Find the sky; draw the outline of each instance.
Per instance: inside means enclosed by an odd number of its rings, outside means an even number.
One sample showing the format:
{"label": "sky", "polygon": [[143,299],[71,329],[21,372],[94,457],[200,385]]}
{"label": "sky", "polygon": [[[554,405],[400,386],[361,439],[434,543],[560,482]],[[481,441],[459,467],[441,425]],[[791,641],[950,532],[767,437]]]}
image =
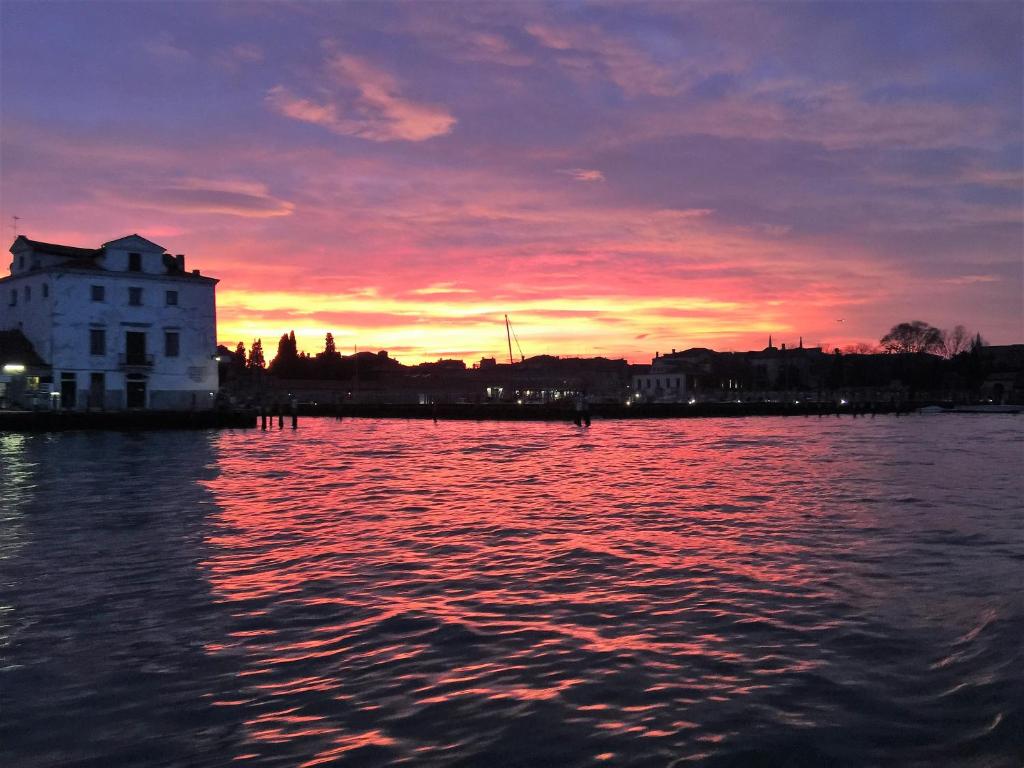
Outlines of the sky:
{"label": "sky", "polygon": [[330,330],[340,351],[386,349],[402,362],[507,355],[503,315],[508,313],[524,354],[600,355],[642,362],[675,348],[761,349],[768,341],[839,346],[878,339],[895,323],[919,319],[946,329],[960,323],[994,343],[1024,342],[1024,181],[1024,5],[1016,2],[514,3],[4,2],[0,6],[0,226],[13,241],[12,215],[28,238],[90,247],[139,232],[218,279],[218,337],[229,346],[261,337],[271,356],[281,334],[294,329],[300,348],[316,354]]}

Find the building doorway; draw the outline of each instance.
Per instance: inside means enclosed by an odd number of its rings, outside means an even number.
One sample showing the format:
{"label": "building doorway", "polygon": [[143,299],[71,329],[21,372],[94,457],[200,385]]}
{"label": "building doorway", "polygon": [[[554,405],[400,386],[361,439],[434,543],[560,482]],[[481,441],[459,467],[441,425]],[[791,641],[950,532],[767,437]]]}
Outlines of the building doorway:
{"label": "building doorway", "polygon": [[72,409],[76,407],[77,393],[77,378],[75,372],[62,372],[60,385],[61,405],[63,408]]}
{"label": "building doorway", "polygon": [[126,406],[130,409],[146,408],[146,383],[144,379],[130,379],[126,381]]}
{"label": "building doorway", "polygon": [[89,407],[94,408],[103,408],[105,404],[105,375],[101,372],[92,372],[90,376],[89,403]]}

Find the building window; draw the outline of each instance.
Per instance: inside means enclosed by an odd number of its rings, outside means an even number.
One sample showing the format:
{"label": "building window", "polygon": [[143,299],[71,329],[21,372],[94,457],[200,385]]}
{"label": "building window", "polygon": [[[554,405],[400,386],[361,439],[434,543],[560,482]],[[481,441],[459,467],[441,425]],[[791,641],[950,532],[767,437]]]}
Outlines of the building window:
{"label": "building window", "polygon": [[176,331],[165,331],[165,357],[179,357],[179,333]]}
{"label": "building window", "polygon": [[106,354],[105,329],[99,328],[94,328],[90,330],[90,354],[96,356],[101,356]]}
{"label": "building window", "polygon": [[19,270],[20,270],[24,269],[25,263],[25,258],[23,255],[19,257]]}
{"label": "building window", "polygon": [[91,300],[94,302],[103,302],[105,299],[105,287],[101,285],[91,285]]}
{"label": "building window", "polygon": [[26,302],[31,301],[31,286],[26,285],[24,288],[24,297]]}
{"label": "building window", "polygon": [[44,283],[43,285],[42,283],[42,297],[44,298],[48,298],[49,296],[49,289],[48,284]]}
{"label": "building window", "polygon": [[9,306],[17,306],[18,293],[16,288],[11,290],[10,295]]}
{"label": "building window", "polygon": [[178,306],[178,291],[174,290],[166,290],[166,306]]}
{"label": "building window", "polygon": [[138,272],[142,271],[141,258],[141,253],[128,253],[129,258],[128,269],[129,271]]}
{"label": "building window", "polygon": [[129,287],[129,304],[133,306],[142,306],[142,287]]}

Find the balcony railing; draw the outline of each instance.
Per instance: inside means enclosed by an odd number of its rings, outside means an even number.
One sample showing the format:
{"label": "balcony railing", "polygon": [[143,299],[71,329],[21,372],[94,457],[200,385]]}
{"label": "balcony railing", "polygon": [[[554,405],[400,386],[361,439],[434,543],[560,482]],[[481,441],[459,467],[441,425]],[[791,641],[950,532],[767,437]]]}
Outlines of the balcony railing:
{"label": "balcony railing", "polygon": [[129,353],[121,353],[118,360],[120,368],[151,368],[153,365],[153,355]]}

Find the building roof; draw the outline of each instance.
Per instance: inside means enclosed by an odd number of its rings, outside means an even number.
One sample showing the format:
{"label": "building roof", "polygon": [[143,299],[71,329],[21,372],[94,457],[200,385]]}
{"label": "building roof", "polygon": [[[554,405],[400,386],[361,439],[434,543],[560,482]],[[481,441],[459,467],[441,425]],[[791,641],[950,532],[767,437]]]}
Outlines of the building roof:
{"label": "building roof", "polygon": [[[91,270],[104,269],[99,260],[106,252],[108,246],[127,247],[134,247],[142,251],[147,250],[162,253],[166,275],[200,282],[217,283],[218,279],[203,275],[197,270],[185,271],[176,257],[167,253],[165,248],[135,233],[115,240],[109,241],[99,248],[93,249],[68,246],[29,239],[23,235],[18,236],[9,249],[11,253],[18,253],[27,249],[34,253],[57,256],[66,260],[45,268],[49,270]],[[13,275],[0,277],[0,283],[19,276]]]}
{"label": "building roof", "polygon": [[152,251],[166,252],[166,248],[134,232],[133,234],[121,237],[104,243],[102,247],[116,246],[147,247]]}
{"label": "building roof", "polygon": [[20,330],[0,330],[0,366],[10,363],[22,364],[28,367],[48,367],[35,351],[33,346]]}
{"label": "building roof", "polygon": [[23,235],[19,235],[9,249],[12,253],[24,247],[28,247],[35,252],[63,257],[82,259],[93,259],[103,254],[103,248],[98,249],[82,248],[31,240]]}

